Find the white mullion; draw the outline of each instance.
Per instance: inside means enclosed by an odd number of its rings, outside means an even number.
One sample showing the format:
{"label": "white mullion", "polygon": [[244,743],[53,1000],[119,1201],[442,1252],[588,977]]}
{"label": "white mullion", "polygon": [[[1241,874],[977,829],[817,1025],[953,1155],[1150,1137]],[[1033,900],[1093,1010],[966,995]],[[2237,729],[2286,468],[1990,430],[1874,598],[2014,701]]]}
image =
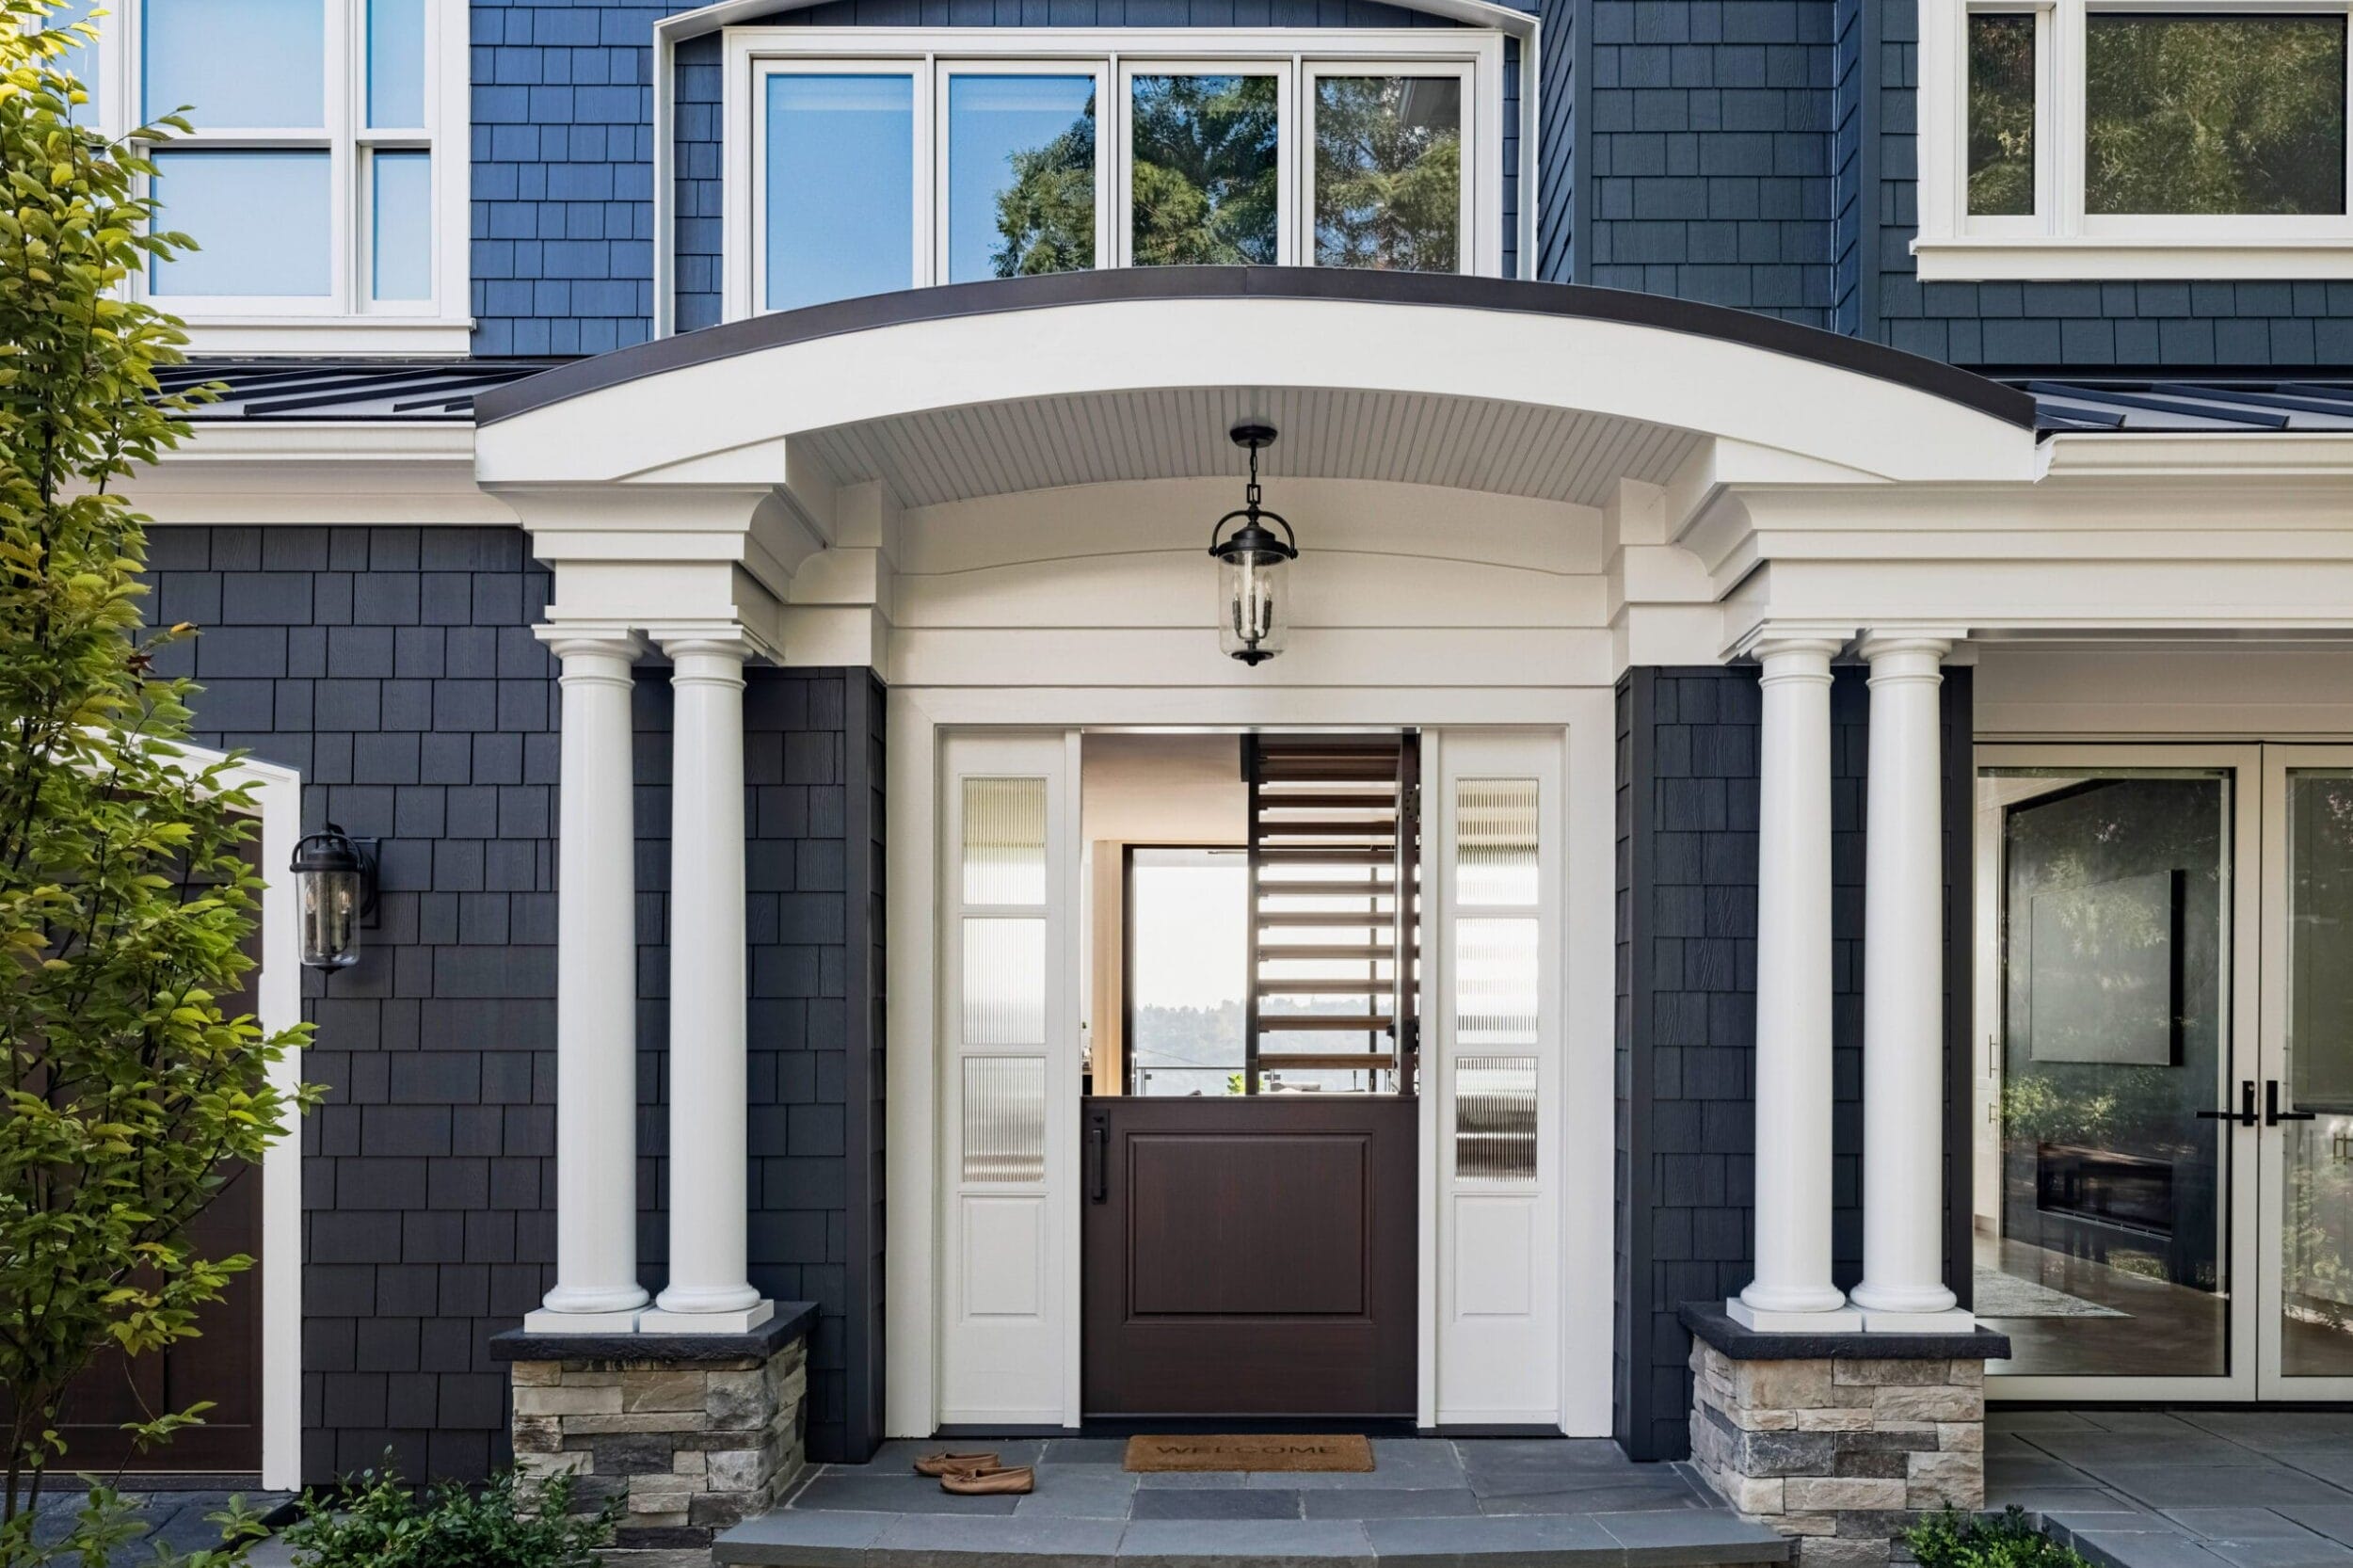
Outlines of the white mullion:
{"label": "white mullion", "polygon": [[[2053,43],[2050,80],[2052,84],[2055,179],[2053,219],[2048,231],[2071,238],[2083,232],[2087,189],[2087,8],[2084,0],[2057,0],[2052,22]],[[2041,128],[2041,117],[2038,115],[2038,135]]]}

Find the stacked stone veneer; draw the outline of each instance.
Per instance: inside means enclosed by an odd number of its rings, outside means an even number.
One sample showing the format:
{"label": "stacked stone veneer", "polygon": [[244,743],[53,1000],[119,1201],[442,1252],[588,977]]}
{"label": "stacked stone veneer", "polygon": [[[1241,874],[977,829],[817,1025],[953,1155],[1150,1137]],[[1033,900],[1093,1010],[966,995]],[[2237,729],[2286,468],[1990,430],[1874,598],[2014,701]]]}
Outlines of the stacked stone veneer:
{"label": "stacked stone veneer", "polygon": [[1710,1485],[1745,1516],[1800,1539],[1803,1568],[1856,1568],[1888,1562],[1896,1535],[1927,1512],[1983,1506],[1983,1352],[1964,1357],[1746,1359],[1697,1339],[1692,1353],[1691,1459]]}
{"label": "stacked stone veneer", "polygon": [[616,1545],[601,1555],[608,1568],[709,1568],[711,1543],[718,1532],[773,1507],[805,1466],[807,1336],[797,1331],[766,1346],[728,1342],[733,1355],[650,1336],[639,1353],[614,1354],[616,1340],[602,1337],[569,1351],[555,1336],[513,1336],[503,1349],[512,1355],[512,1436],[518,1469],[527,1480],[568,1472],[578,1477],[574,1509],[587,1513],[623,1498]]}

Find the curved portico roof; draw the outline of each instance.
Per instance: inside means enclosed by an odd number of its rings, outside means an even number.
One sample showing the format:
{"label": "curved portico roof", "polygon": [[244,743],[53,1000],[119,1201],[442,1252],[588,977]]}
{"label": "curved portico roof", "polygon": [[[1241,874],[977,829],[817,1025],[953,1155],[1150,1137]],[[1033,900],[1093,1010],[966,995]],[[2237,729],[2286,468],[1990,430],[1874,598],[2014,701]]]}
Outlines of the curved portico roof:
{"label": "curved portico roof", "polygon": [[[574,361],[479,395],[480,476],[492,485],[688,475],[687,469],[798,437],[845,481],[942,451],[956,440],[990,453],[993,473],[920,475],[905,501],[1194,471],[1193,453],[1216,453],[1214,422],[1237,411],[1333,420],[1347,399],[1359,426],[1377,418],[1433,447],[1410,460],[1396,442],[1328,443],[1355,473],[1580,499],[1598,474],[1661,478],[1708,437],[1885,479],[2025,478],[2034,442],[2035,401],[2028,393],[1941,362],[1759,314],[1626,291],[1467,277],[1308,268],[1184,267],[1118,269],[927,288],[759,316]],[[1126,470],[1069,457],[1105,429],[1137,453]],[[1474,438],[1498,453],[1493,483],[1463,471],[1460,452]],[[1178,421],[1203,424],[1180,452],[1151,453],[1155,433]],[[1529,450],[1587,453],[1581,464],[1529,462]],[[1064,450],[1025,455],[1031,440]]]}

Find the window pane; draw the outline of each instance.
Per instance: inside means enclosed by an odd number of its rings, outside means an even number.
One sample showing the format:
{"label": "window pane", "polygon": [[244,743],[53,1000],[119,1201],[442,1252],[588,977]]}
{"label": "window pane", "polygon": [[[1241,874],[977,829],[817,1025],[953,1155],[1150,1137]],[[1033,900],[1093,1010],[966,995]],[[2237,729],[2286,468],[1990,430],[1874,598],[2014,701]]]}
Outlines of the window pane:
{"label": "window pane", "polygon": [[2342,214],[2345,210],[2345,22],[2341,16],[2165,17],[2095,12],[2089,17],[2087,54],[2087,211],[2095,214]]}
{"label": "window pane", "polygon": [[1137,265],[1273,264],[1278,258],[1278,84],[1271,75],[1138,75],[1132,79],[1132,252]]}
{"label": "window pane", "polygon": [[2282,1193],[2280,1335],[2281,1371],[2290,1377],[2353,1376],[2353,775],[2298,770],[2287,777],[2287,1107],[2313,1119],[2281,1123]]}
{"label": "window pane", "polygon": [[1128,911],[1127,1050],[1133,1093],[1147,1096],[1210,1096],[1244,1093],[1245,1048],[1243,1035],[1249,915],[1249,869],[1246,854],[1139,847],[1130,852]]}
{"label": "window pane", "polygon": [[368,0],[367,121],[371,127],[415,128],[424,124],[424,0]]}
{"label": "window pane", "polygon": [[381,152],[372,155],[372,293],[376,300],[421,300],[432,297],[431,154],[421,152]]}
{"label": "window pane", "polygon": [[949,92],[949,281],[965,281],[1088,269],[1095,264],[1096,107],[1092,76],[967,75],[951,77]]}
{"label": "window pane", "polygon": [[968,1047],[1042,1044],[1046,1036],[1046,924],[1043,919],[968,918],[963,923],[963,1040]]}
{"label": "window pane", "polygon": [[1038,777],[968,777],[963,784],[962,815],[964,902],[968,904],[1043,904],[1046,891],[1046,780]]}
{"label": "window pane", "polygon": [[1534,905],[1538,901],[1538,781],[1532,778],[1463,778],[1456,783],[1457,900],[1466,905]]}
{"label": "window pane", "polygon": [[1532,1055],[1464,1056],[1455,1065],[1455,1151],[1457,1178],[1465,1181],[1533,1181],[1536,1175],[1536,1127],[1537,1059]]}
{"label": "window pane", "polygon": [[963,1179],[967,1182],[1036,1182],[1044,1179],[1045,1063],[1042,1057],[968,1057],[963,1064]]}
{"label": "window pane", "polygon": [[145,116],[151,120],[188,104],[194,124],[230,127],[315,127],[324,125],[324,7],[321,0],[148,0],[142,14]]}
{"label": "window pane", "polygon": [[1327,76],[1317,80],[1314,206],[1317,264],[1416,271],[1451,272],[1459,267],[1462,195],[1462,82],[1449,77]]}
{"label": "window pane", "polygon": [[905,75],[857,74],[825,75],[776,74],[767,83],[765,306],[776,311],[906,288],[913,284],[913,78]]}
{"label": "window pane", "polygon": [[[69,36],[66,50],[55,62],[55,69],[72,74],[86,89],[87,103],[77,119],[80,123],[96,123],[102,113],[99,52],[88,44]],[[64,0],[45,18],[44,30],[62,32],[75,24],[87,21],[100,0]],[[128,0],[114,0],[106,8],[117,12]],[[103,29],[111,25],[112,16],[98,24]]]}
{"label": "window pane", "polygon": [[2035,209],[2036,16],[2030,13],[1978,13],[1968,18],[1968,212],[1973,216],[2031,216]]}
{"label": "window pane", "polygon": [[329,154],[325,152],[156,152],[154,192],[162,207],[161,227],[187,234],[203,248],[152,266],[151,288],[158,296],[322,296],[330,293]]}

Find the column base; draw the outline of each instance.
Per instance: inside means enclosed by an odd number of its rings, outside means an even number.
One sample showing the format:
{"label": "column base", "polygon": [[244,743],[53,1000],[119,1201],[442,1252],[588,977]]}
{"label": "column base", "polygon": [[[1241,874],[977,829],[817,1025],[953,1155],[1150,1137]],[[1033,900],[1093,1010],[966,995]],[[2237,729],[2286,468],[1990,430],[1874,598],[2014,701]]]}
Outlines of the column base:
{"label": "column base", "polygon": [[1782,1311],[1758,1309],[1737,1297],[1726,1300],[1725,1314],[1742,1326],[1755,1333],[1829,1334],[1863,1332],[1863,1314],[1849,1307],[1822,1311]]}
{"label": "column base", "polygon": [[813,1304],[786,1304],[760,1331],[741,1337],[631,1336],[591,1340],[506,1334],[490,1340],[492,1357],[511,1363],[514,1462],[526,1493],[557,1473],[575,1476],[572,1510],[590,1514],[619,1499],[623,1506],[615,1545],[599,1554],[606,1568],[675,1568],[710,1562],[711,1542],[720,1533],[776,1506],[804,1469],[807,1414],[807,1338],[816,1321]]}
{"label": "column base", "polygon": [[637,1309],[604,1312],[567,1312],[551,1310],[543,1307],[525,1314],[522,1322],[523,1333],[532,1334],[561,1335],[613,1335],[636,1333],[642,1313]]}
{"label": "column base", "polygon": [[728,1335],[752,1333],[775,1317],[775,1303],[763,1299],[748,1308],[729,1311],[684,1313],[652,1309],[638,1314],[638,1331],[647,1334],[686,1335]]}
{"label": "column base", "polygon": [[1957,1307],[1938,1312],[1885,1311],[1865,1307],[1862,1313],[1864,1333],[1931,1334],[1972,1334],[1978,1325],[1972,1311]]}

